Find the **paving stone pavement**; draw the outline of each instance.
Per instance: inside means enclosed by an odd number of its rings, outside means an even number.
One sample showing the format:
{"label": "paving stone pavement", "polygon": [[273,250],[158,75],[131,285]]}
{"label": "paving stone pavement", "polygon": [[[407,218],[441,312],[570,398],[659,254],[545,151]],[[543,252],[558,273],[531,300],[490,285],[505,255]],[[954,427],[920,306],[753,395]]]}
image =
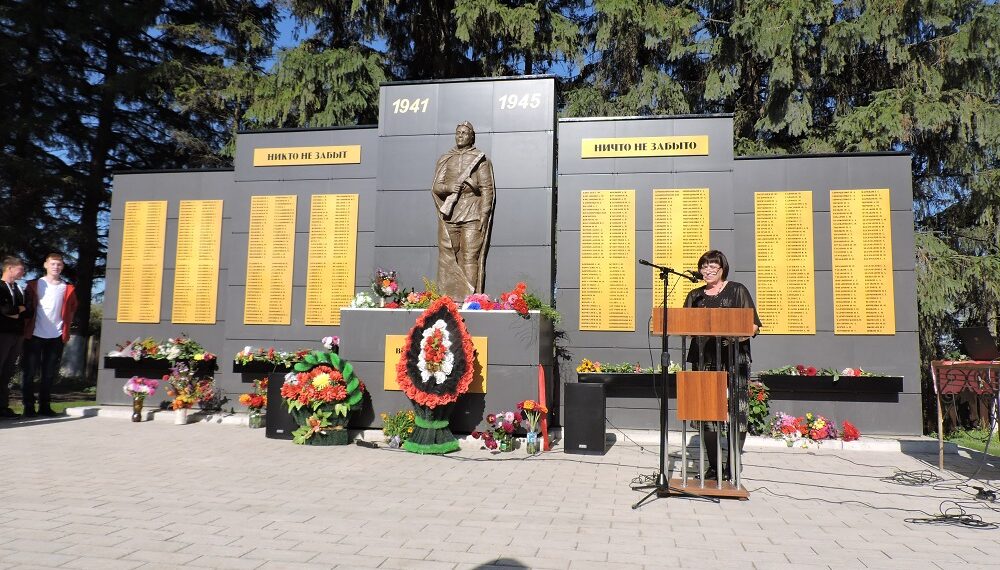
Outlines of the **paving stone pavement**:
{"label": "paving stone pavement", "polygon": [[[613,568],[935,568],[1000,566],[1000,530],[908,523],[908,517],[926,517],[959,504],[988,522],[1000,523],[1000,506],[979,502],[952,486],[905,486],[881,480],[902,470],[934,472],[935,456],[873,451],[834,451],[767,448],[747,449],[744,476],[751,500],[714,503],[674,496],[655,500],[635,511],[630,506],[642,496],[629,488],[633,479],[653,473],[658,463],[655,443],[646,449],[622,440],[604,456],[567,455],[557,451],[530,458],[519,451],[501,456],[471,448],[443,457],[421,456],[383,448],[297,446],[240,426],[200,424],[183,425],[91,417],[0,423],[0,570],[19,568],[153,569],[166,568],[282,569],[375,568],[435,569],[544,568],[560,569]],[[951,453],[945,479],[977,475],[993,485],[1000,483],[1000,468]]]}

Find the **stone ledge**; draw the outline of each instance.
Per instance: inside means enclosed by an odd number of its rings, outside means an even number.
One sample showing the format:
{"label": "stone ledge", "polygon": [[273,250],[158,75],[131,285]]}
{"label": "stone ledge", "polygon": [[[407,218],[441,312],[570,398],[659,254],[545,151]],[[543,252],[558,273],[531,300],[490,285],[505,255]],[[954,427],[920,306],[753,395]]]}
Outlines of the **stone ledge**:
{"label": "stone ledge", "polygon": [[[83,406],[66,409],[66,414],[72,417],[94,417],[131,420],[132,408],[128,406]],[[226,425],[248,425],[249,420],[246,413],[207,413],[197,410],[189,412],[188,423],[210,423]],[[143,421],[150,421],[173,422],[174,418],[174,411],[147,407],[142,410]]]}
{"label": "stone ledge", "polygon": [[[851,442],[844,442],[840,440],[829,440],[821,442],[807,442],[789,446],[784,440],[755,436],[748,436],[745,449],[773,449],[808,450],[900,452],[934,454],[938,449],[938,441],[934,438],[923,436],[902,436],[880,435],[867,437]],[[94,417],[129,420],[132,414],[131,406],[83,406],[66,409],[66,414],[72,417]],[[614,430],[607,432],[608,442],[618,445],[657,445],[659,440],[659,432],[652,430]],[[210,423],[223,425],[248,426],[248,417],[246,413],[225,413],[209,414],[194,410],[189,416],[189,423]],[[173,411],[154,408],[143,408],[143,421],[173,422]],[[351,430],[351,438],[384,444],[384,438],[380,429]],[[458,436],[463,448],[478,448],[482,443],[468,435]],[[950,455],[968,451],[951,442],[944,442],[944,451]],[[554,428],[549,432],[553,443],[558,444],[562,438],[562,428]],[[670,431],[669,436],[670,445],[677,445],[682,433]],[[689,431],[687,441],[688,447],[695,447],[697,432]]]}

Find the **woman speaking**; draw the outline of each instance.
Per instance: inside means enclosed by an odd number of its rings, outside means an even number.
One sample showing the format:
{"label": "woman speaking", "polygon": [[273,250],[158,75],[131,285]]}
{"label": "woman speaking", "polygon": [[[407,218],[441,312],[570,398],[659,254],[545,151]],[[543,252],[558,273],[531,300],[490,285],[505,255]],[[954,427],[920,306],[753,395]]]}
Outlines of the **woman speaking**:
{"label": "woman speaking", "polygon": [[[754,337],[759,330],[761,323],[749,290],[740,282],[728,281],[729,265],[724,253],[712,249],[700,257],[697,268],[706,284],[689,292],[684,307],[715,308],[754,308]],[[737,365],[735,369],[735,387],[738,404],[737,422],[739,435],[739,448],[742,453],[747,433],[748,397],[751,355],[749,338],[741,338],[737,347]],[[716,363],[716,337],[693,337],[687,356],[687,361],[696,370],[724,370],[729,368],[729,353],[728,340],[723,339],[722,362]],[[718,471],[717,458],[715,452],[718,440],[715,422],[708,422],[704,443],[710,466],[703,479],[715,479]],[[731,479],[728,466],[724,473],[724,479]]]}

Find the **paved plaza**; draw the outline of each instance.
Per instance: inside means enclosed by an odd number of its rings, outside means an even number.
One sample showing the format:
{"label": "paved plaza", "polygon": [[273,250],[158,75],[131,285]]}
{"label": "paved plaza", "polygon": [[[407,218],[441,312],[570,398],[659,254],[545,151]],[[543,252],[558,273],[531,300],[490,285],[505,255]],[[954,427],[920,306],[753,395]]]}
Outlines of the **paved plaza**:
{"label": "paved plaza", "polygon": [[653,472],[658,462],[655,443],[644,448],[620,437],[605,456],[566,455],[559,450],[528,459],[521,450],[498,456],[471,447],[445,457],[420,456],[384,448],[295,446],[288,441],[266,439],[262,430],[204,423],[176,426],[163,420],[134,424],[124,419],[90,417],[0,423],[0,569],[31,568],[153,569],[157,568],[310,569],[343,568],[787,568],[938,568],[1000,566],[1000,530],[908,522],[907,518],[926,518],[959,504],[987,522],[1000,523],[1000,504],[979,502],[953,484],[920,485],[932,473],[948,479],[974,474],[997,485],[1000,471],[976,455],[948,454],[948,472],[936,472],[934,455],[903,452],[806,450],[756,446],[747,448],[744,476],[751,500],[714,503],[678,497],[657,499],[635,511],[630,506],[642,496],[630,489],[630,482]]}

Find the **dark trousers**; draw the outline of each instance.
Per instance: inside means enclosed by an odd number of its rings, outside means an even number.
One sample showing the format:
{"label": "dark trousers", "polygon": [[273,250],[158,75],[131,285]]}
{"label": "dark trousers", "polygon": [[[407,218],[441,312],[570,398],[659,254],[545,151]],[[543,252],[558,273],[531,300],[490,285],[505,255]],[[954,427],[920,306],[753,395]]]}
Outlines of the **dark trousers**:
{"label": "dark trousers", "polygon": [[[706,453],[710,468],[718,472],[719,465],[717,465],[716,448],[719,436],[718,432],[706,429],[704,432],[704,445],[706,449]],[[742,454],[747,436],[747,431],[741,431],[738,436],[739,440],[739,449]],[[726,464],[724,474],[726,479],[731,478],[730,469],[728,463],[728,457],[724,447],[723,454],[723,460]]]}
{"label": "dark trousers", "polygon": [[51,390],[61,362],[64,345],[61,337],[48,339],[35,336],[25,342],[22,369],[22,393],[25,412],[33,411],[35,402],[33,381],[36,374],[40,369],[41,376],[38,388],[39,395],[38,399],[39,411],[45,411],[50,410],[51,398]]}
{"label": "dark trousers", "polygon": [[0,411],[7,409],[9,406],[9,386],[13,378],[17,359],[21,355],[23,344],[23,334],[17,333],[0,333]]}

